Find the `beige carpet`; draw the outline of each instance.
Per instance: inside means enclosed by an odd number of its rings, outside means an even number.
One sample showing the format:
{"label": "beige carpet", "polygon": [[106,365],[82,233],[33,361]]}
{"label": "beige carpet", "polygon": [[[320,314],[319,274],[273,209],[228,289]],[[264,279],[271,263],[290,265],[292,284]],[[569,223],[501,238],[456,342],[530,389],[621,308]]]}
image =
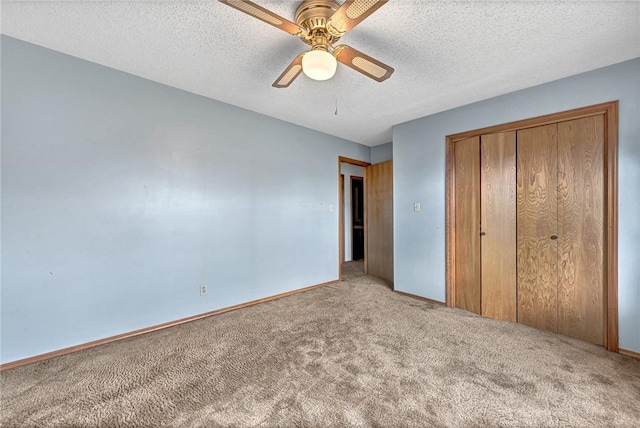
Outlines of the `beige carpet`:
{"label": "beige carpet", "polygon": [[342,283],[55,359],[1,372],[1,426],[132,426],[447,426],[640,427],[640,361],[608,352],[602,348],[516,324],[487,319],[395,294],[381,281],[365,276],[350,266]]}

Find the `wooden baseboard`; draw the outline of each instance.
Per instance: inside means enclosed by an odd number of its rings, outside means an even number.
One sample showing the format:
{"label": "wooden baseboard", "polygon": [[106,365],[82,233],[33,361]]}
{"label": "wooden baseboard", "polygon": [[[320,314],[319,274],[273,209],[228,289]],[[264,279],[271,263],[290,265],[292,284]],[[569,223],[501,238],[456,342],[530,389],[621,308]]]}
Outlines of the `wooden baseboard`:
{"label": "wooden baseboard", "polygon": [[420,296],[400,291],[394,289],[393,291],[401,295],[424,301],[434,304],[442,306],[446,306],[446,303],[430,299]]}
{"label": "wooden baseboard", "polygon": [[640,352],[637,352],[624,349],[619,349],[619,353],[633,358],[640,359]]}
{"label": "wooden baseboard", "polygon": [[314,285],[243,303],[200,314],[125,333],[58,350],[2,364],[0,364],[0,371],[38,362],[52,358],[61,356],[114,342],[125,339],[168,328],[189,322],[251,306],[275,300],[341,282],[339,280]]}

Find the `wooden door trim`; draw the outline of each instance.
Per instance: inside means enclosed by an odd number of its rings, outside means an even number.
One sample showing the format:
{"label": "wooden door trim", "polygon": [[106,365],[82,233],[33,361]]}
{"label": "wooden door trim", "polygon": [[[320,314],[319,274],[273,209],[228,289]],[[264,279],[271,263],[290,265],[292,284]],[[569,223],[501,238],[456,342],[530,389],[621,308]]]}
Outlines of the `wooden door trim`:
{"label": "wooden door trim", "polygon": [[[338,209],[339,217],[339,236],[344,240],[344,233],[345,228],[344,219],[344,205],[345,201],[344,194],[345,176],[339,172],[340,173],[339,184],[339,205]],[[340,265],[341,267],[345,260],[344,245],[339,245],[339,260]]]}
{"label": "wooden door trim", "polygon": [[346,163],[351,164],[357,166],[366,167],[372,165],[368,162],[362,161],[354,159],[341,156],[339,156],[338,159],[338,163]]}
{"label": "wooden door trim", "polygon": [[445,183],[446,187],[445,196],[445,240],[446,286],[446,291],[445,302],[448,307],[455,307],[455,295],[456,291],[455,282],[455,244],[456,240],[455,221],[456,204],[455,199],[455,154],[454,147],[455,141],[452,137],[446,136],[446,164]]}
{"label": "wooden door trim", "polygon": [[606,289],[604,294],[607,299],[603,309],[607,311],[605,318],[606,348],[615,352],[619,352],[618,323],[618,256],[617,252],[618,230],[618,220],[617,216],[618,198],[618,101],[608,102],[537,117],[507,123],[446,136],[446,195],[445,223],[446,241],[446,305],[452,307],[455,301],[455,174],[454,150],[456,142],[472,137],[501,132],[513,131],[597,115],[604,115],[605,127],[605,170],[606,188],[605,203],[606,208],[605,231],[605,275]]}
{"label": "wooden door trim", "polygon": [[[616,124],[617,122],[617,111],[618,101],[612,101],[603,103],[536,117],[478,129],[450,135],[446,137],[447,141],[451,139],[454,143],[461,140],[480,135],[519,130],[535,127],[597,115],[610,115],[613,109],[616,113]],[[616,128],[616,136],[617,134],[617,126]]]}
{"label": "wooden door trim", "polygon": [[[370,163],[363,161],[342,156],[338,156],[337,170],[338,178],[338,186],[340,186],[341,167],[341,163],[345,163],[357,166],[360,166],[364,168],[371,165]],[[366,169],[363,173],[364,213],[364,223],[365,227],[364,234],[365,247],[364,252],[364,258],[365,272],[366,274],[367,252],[366,246],[367,244],[367,232],[366,227],[367,227],[366,204],[367,204],[366,197]],[[340,255],[340,251],[344,252],[344,223],[342,224],[342,231],[338,226],[338,233],[339,237],[338,242],[339,247],[338,268],[338,278],[342,279],[342,263]],[[344,202],[338,210],[338,211],[342,218],[341,222],[344,222]],[[340,195],[340,189],[338,189],[338,195]],[[342,191],[344,191],[344,184],[342,187]],[[343,254],[342,258],[344,258]],[[344,194],[343,199],[344,201]]]}
{"label": "wooden door trim", "polygon": [[618,100],[610,103],[604,114],[605,130],[605,175],[607,182],[605,186],[606,192],[606,199],[605,204],[606,208],[605,231],[606,237],[605,242],[606,248],[605,252],[606,268],[606,290],[605,295],[607,312],[605,316],[606,346],[610,351],[619,352],[618,323],[618,202]]}

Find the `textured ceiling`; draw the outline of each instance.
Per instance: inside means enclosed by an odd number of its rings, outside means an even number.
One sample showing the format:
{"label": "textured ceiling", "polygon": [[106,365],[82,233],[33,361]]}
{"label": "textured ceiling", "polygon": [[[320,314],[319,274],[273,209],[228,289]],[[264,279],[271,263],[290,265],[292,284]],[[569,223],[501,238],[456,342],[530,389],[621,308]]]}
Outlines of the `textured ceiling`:
{"label": "textured ceiling", "polygon": [[[387,82],[378,83],[342,65],[332,80],[317,83],[301,75],[288,89],[274,89],[271,85],[293,58],[308,46],[292,36],[214,0],[202,1],[1,1],[1,33],[165,84],[370,146],[390,142],[392,125],[455,107],[640,56],[640,3],[636,1],[446,1],[392,0],[340,40],[346,43],[394,67],[396,71]],[[253,0],[259,4],[293,21],[298,1]],[[333,115],[337,100],[339,115]]]}

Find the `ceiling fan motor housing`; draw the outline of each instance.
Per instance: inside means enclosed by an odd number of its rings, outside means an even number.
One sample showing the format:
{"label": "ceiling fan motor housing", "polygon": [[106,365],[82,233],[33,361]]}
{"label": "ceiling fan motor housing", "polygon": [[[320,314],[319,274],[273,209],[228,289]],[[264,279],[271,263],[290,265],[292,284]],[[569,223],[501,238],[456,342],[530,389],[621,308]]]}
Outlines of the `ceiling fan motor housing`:
{"label": "ceiling fan motor housing", "polygon": [[308,34],[300,34],[300,38],[306,43],[312,46],[312,49],[321,49],[327,51],[331,48],[331,45],[337,41],[342,34],[336,31],[330,31],[328,24],[329,18],[339,9],[340,5],[336,0],[306,0],[301,3],[296,12],[296,23],[300,26],[308,30]]}

